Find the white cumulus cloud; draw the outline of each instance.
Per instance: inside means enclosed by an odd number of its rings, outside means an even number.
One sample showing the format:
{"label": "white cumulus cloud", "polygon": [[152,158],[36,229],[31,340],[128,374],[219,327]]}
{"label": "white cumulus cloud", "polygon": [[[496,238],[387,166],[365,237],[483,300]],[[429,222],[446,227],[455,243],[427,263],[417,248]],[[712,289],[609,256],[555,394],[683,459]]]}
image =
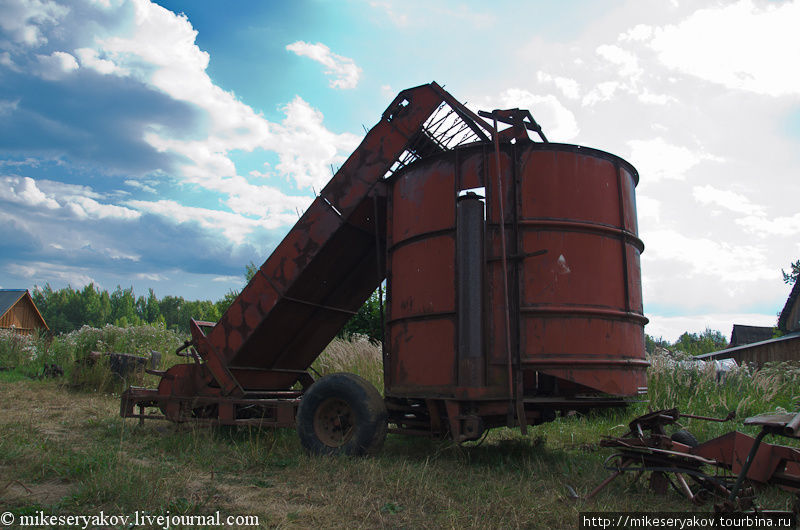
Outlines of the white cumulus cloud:
{"label": "white cumulus cloud", "polygon": [[635,54],[620,47],[615,45],[601,45],[596,50],[597,54],[603,58],[619,67],[619,75],[624,78],[631,78],[636,79],[643,73],[642,69]]}
{"label": "white cumulus cloud", "polygon": [[52,263],[40,261],[27,262],[10,264],[6,267],[6,272],[16,275],[27,278],[33,281],[39,281],[40,278],[49,278],[62,283],[77,286],[87,285],[91,283],[97,283],[90,274],[92,274],[88,267],[76,266],[72,266],[61,263]]}
{"label": "white cumulus cloud", "polygon": [[75,52],[80,61],[81,66],[94,70],[104,75],[113,74],[125,75],[127,72],[118,67],[113,61],[106,59],[100,57],[97,50],[90,48],[82,48],[75,50]]}
{"label": "white cumulus cloud", "polygon": [[293,100],[283,108],[286,116],[281,125],[281,133],[275,136],[274,146],[279,155],[279,162],[275,169],[287,175],[291,175],[299,187],[304,188],[314,187],[317,191],[332,178],[330,165],[339,166],[344,162],[347,156],[358,144],[359,138],[350,133],[336,134],[323,127],[323,114],[297,95]]}
{"label": "white cumulus cloud", "polygon": [[88,187],[43,180],[37,181],[29,177],[6,176],[0,178],[0,199],[34,208],[55,211],[62,211],[79,220],[92,219],[111,219],[134,220],[140,217],[140,213],[125,207],[98,201],[102,196],[94,192]]}
{"label": "white cumulus cloud", "polygon": [[644,261],[660,260],[677,261],[682,264],[683,278],[700,275],[712,277],[734,286],[739,283],[775,279],[776,271],[767,262],[765,249],[759,246],[738,244],[730,242],[713,240],[706,237],[694,237],[671,230],[655,230],[647,232],[647,250],[643,256]]}
{"label": "white cumulus cloud", "polygon": [[597,103],[611,100],[615,93],[623,85],[617,81],[605,81],[596,84],[594,88],[585,95],[582,100],[582,106],[591,106]]}
{"label": "white cumulus cloud", "polygon": [[537,74],[537,81],[545,83],[552,83],[560,90],[565,97],[572,99],[578,99],[580,96],[580,84],[574,79],[561,76],[554,76],[540,70]]}
{"label": "white cumulus cloud", "polygon": [[769,218],[764,215],[752,215],[741,219],[737,219],[736,223],[750,232],[765,235],[792,236],[800,235],[800,213],[789,216],[784,216]]}
{"label": "white cumulus cloud", "polygon": [[728,190],[721,190],[709,185],[704,186],[695,186],[692,191],[694,199],[703,205],[714,205],[719,206],[734,212],[752,215],[764,215],[764,208],[758,205],[753,204],[745,195]]}
{"label": "white cumulus cloud", "polygon": [[[579,130],[575,115],[553,94],[538,95],[524,89],[514,88],[509,88],[496,97],[485,98],[481,107],[491,109],[497,108],[501,109],[516,108],[529,110],[542,129],[548,140],[561,142],[570,140],[578,135]],[[537,139],[535,133],[530,133]]]}
{"label": "white cumulus cloud", "polygon": [[214,231],[221,230],[225,237],[236,244],[242,244],[250,233],[258,228],[275,228],[279,223],[271,223],[267,220],[251,219],[234,213],[204,208],[186,206],[171,200],[161,200],[152,202],[136,200],[127,201],[128,205],[138,210],[158,215],[177,224],[185,223],[196,224],[207,230]]}
{"label": "white cumulus cloud", "polygon": [[[270,186],[255,186],[239,174],[230,154],[233,150],[247,152],[257,149],[276,152],[280,161],[274,169],[302,190],[321,189],[331,176],[329,167],[340,165],[359,141],[355,135],[333,133],[323,126],[323,114],[298,96],[282,108],[287,117],[280,123],[272,123],[236,97],[213,82],[206,72],[210,56],[195,43],[197,32],[185,16],[176,14],[146,0],[134,0],[134,18],[126,30],[111,37],[96,39],[95,47],[82,48],[77,51],[83,65],[104,74],[133,78],[177,100],[192,104],[208,115],[206,133],[190,139],[173,137],[168,131],[152,126],[143,133],[143,140],[160,152],[180,155],[178,178],[183,181],[223,195],[221,202],[238,215],[258,217],[263,226],[274,227],[292,224],[311,199],[307,196],[290,196]],[[324,62],[336,75],[336,85],[345,88],[356,83],[360,71],[350,60],[333,54],[323,45],[295,45],[292,51]],[[137,207],[155,214],[167,214],[163,207],[136,203]],[[126,184],[147,191],[153,190],[152,184],[145,187],[128,178]],[[239,222],[231,222],[236,226],[245,227],[254,226],[246,216]],[[237,235],[233,240],[242,241]]]}
{"label": "white cumulus cloud", "polygon": [[44,31],[54,26],[69,12],[69,8],[52,1],[44,0],[5,0],[0,5],[0,28],[11,41],[29,47],[45,45],[48,41]]}
{"label": "white cumulus cloud", "polygon": [[669,68],[732,88],[775,96],[800,93],[800,70],[790,66],[800,54],[800,2],[756,3],[750,0],[740,0],[731,4],[725,3],[710,8],[697,10],[679,23],[650,29],[640,27],[628,32],[644,40],[652,35],[649,45],[658,55],[659,59]]}
{"label": "white cumulus cloud", "polygon": [[645,176],[649,182],[654,182],[667,179],[684,180],[688,171],[703,161],[707,160],[714,161],[721,161],[721,158],[701,151],[694,151],[686,147],[671,144],[660,137],[648,140],[632,140],[628,142],[631,152],[630,159],[639,170],[641,176]]}
{"label": "white cumulus cloud", "polygon": [[308,57],[326,67],[325,74],[331,76],[330,85],[332,88],[349,89],[355,88],[358,84],[362,69],[356,65],[353,59],[341,56],[332,52],[329,47],[321,43],[312,44],[302,41],[297,41],[286,46],[286,49],[300,56]]}
{"label": "white cumulus cloud", "polygon": [[36,207],[41,206],[51,210],[60,208],[59,203],[54,199],[43,192],[39,189],[34,179],[27,177],[6,176],[0,178],[0,198],[15,203]]}
{"label": "white cumulus cloud", "polygon": [[39,63],[37,72],[43,79],[50,80],[58,80],[62,78],[66,75],[78,69],[79,65],[74,56],[66,52],[56,51],[48,55],[36,55]]}

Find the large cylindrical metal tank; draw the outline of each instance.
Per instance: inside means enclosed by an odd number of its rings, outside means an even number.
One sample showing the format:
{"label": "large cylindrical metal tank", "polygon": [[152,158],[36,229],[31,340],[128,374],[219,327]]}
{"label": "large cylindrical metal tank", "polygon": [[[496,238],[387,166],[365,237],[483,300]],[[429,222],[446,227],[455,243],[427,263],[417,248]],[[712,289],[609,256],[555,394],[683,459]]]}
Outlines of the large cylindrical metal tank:
{"label": "large cylindrical metal tank", "polygon": [[[388,295],[385,379],[387,395],[401,397],[449,397],[457,399],[495,399],[521,393],[526,397],[604,395],[636,396],[646,387],[640,261],[643,244],[638,237],[635,197],[638,174],[630,164],[615,155],[589,148],[564,144],[519,142],[501,144],[499,161],[492,143],[477,143],[419,161],[393,176],[389,183],[387,266]],[[463,197],[468,189],[483,197],[483,207],[475,207],[476,196]],[[476,274],[476,258],[483,268]]]}

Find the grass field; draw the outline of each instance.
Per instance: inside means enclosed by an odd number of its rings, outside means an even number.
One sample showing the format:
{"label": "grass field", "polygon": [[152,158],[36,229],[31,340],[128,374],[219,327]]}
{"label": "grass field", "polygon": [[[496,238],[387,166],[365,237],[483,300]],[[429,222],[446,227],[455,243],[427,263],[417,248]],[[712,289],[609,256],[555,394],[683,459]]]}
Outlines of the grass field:
{"label": "grass field", "polygon": [[[647,490],[645,480],[634,483],[631,477],[620,477],[592,501],[572,500],[568,487],[584,496],[608,475],[602,463],[611,451],[596,444],[602,434],[623,434],[628,420],[646,410],[644,405],[585,416],[566,417],[532,429],[527,438],[510,429],[493,430],[483,443],[455,444],[450,442],[390,435],[379,455],[367,458],[323,458],[304,455],[294,431],[216,428],[153,421],[144,424],[119,418],[118,390],[96,390],[75,372],[53,380],[32,380],[39,357],[69,362],[76,356],[57,340],[39,346],[33,359],[30,344],[26,354],[15,353],[18,367],[0,374],[0,508],[17,514],[118,514],[200,514],[257,515],[262,527],[291,528],[575,528],[582,511],[711,511],[711,506],[695,508],[672,490],[662,497]],[[775,366],[758,373],[736,373],[720,386],[710,372],[679,370],[662,358],[656,358],[650,373],[652,407],[661,408],[676,406],[687,412],[723,416],[733,408],[739,417],[791,407],[796,396],[800,396],[800,372],[796,365]],[[358,371],[373,381],[380,378],[380,357],[375,347],[363,343],[335,343],[314,365],[319,372]],[[760,488],[756,501],[764,508],[790,510],[794,497],[776,488]],[[686,425],[702,441],[735,427],[689,420]],[[0,344],[0,366],[9,364],[11,346]],[[172,339],[165,335],[149,346],[166,349]],[[108,330],[106,343],[118,334],[133,332]],[[177,361],[166,355],[167,364]]]}

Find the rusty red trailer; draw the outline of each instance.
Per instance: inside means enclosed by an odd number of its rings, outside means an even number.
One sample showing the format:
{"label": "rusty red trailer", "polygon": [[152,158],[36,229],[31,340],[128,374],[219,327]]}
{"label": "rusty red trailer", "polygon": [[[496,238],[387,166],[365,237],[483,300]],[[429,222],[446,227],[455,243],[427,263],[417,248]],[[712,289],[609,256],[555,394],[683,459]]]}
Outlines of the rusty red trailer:
{"label": "rusty red trailer", "polygon": [[[644,247],[637,234],[635,198],[637,170],[619,157],[591,148],[549,142],[529,112],[513,109],[476,115],[434,82],[401,92],[217,323],[191,321],[191,335],[181,352],[194,360],[162,372],[158,389],[131,388],[122,395],[121,414],[126,417],[297,427],[304,446],[312,452],[358,454],[378,449],[390,424],[394,432],[449,436],[458,441],[476,439],[488,428],[503,425],[522,427],[553,419],[559,411],[622,405],[646,393],[640,258]],[[384,355],[385,396],[353,374],[334,374],[315,381],[307,370],[341,328],[385,279],[387,288]],[[537,133],[539,141],[529,139],[529,131]]]}

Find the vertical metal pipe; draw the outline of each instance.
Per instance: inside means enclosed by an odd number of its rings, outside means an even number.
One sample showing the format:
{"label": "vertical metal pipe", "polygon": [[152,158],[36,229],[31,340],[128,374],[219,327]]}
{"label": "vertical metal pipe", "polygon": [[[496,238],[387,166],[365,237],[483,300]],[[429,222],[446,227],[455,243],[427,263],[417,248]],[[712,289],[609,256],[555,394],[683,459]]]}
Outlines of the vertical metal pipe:
{"label": "vertical metal pipe", "polygon": [[514,398],[511,341],[509,297],[508,290],[508,274],[506,240],[506,231],[504,209],[504,195],[501,169],[498,126],[496,115],[494,115],[493,128],[493,138],[495,153],[495,171],[500,217],[501,253],[501,260],[503,276],[503,286],[505,317],[505,328],[508,374],[507,372],[509,398],[510,402],[509,419],[513,419],[514,411]]}
{"label": "vertical metal pipe", "polygon": [[380,239],[379,218],[378,197],[377,194],[373,197],[373,207],[374,205],[373,217],[375,241],[376,255],[376,266],[377,270],[376,277],[379,283],[378,290],[379,315],[381,328],[381,348],[382,356],[385,350],[386,330],[383,303],[383,290],[382,288],[383,280],[386,276],[385,267],[381,267],[381,252]]}
{"label": "vertical metal pipe", "polygon": [[483,291],[484,237],[485,223],[484,204],[481,197],[474,193],[469,193],[457,199],[456,253],[458,316],[458,385],[464,387],[479,387],[483,385],[484,376],[483,345]]}

